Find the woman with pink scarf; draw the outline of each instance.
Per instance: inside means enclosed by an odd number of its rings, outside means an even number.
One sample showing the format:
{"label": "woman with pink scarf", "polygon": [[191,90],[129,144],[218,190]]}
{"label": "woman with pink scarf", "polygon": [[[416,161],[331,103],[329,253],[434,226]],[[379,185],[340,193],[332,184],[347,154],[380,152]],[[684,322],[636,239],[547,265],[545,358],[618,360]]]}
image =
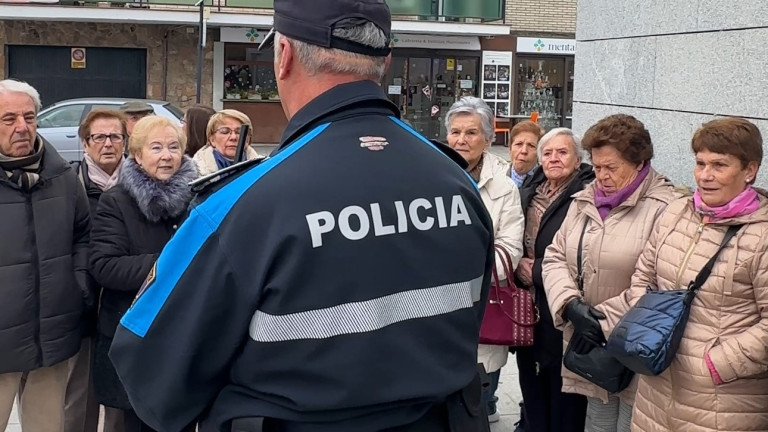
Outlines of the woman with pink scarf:
{"label": "woman with pink scarf", "polygon": [[597,307],[607,318],[600,322],[606,332],[610,331],[627,310],[646,292],[646,287],[663,291],[687,287],[715,253],[729,226],[741,226],[735,237],[730,240],[719,256],[710,275],[692,302],[689,320],[685,328],[682,341],[671,366],[660,375],[640,377],[632,421],[632,430],[641,432],[768,431],[768,287],[768,199],[764,192],[753,187],[763,154],[761,134],[755,125],[744,119],[726,118],[705,123],[693,136],[692,149],[695,156],[694,175],[697,187],[694,197],[672,202],[661,216],[637,264],[630,289],[620,296]]}
{"label": "woman with pink scarf", "polygon": [[[657,218],[671,202],[679,196],[670,182],[652,168],[653,146],[649,132],[640,120],[628,115],[618,114],[604,118],[588,129],[582,140],[582,146],[590,155],[597,180],[575,195],[564,221],[544,255],[542,266],[543,282],[554,325],[563,332],[564,346],[571,343],[576,354],[588,354],[605,340],[599,321],[603,316],[598,310],[601,304],[620,295],[630,287],[636,263],[656,225]],[[584,430],[588,432],[629,432],[636,385],[636,380],[621,392],[612,393],[563,367],[562,372],[562,392],[585,395],[588,400]],[[582,268],[582,285],[577,284],[579,263]]]}

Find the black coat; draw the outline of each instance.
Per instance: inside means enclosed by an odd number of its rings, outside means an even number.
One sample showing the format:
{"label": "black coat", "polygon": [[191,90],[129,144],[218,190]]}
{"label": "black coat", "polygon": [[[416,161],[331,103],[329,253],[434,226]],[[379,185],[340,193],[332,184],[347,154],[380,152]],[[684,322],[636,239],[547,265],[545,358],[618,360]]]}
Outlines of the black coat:
{"label": "black coat", "polygon": [[45,144],[38,183],[28,192],[10,181],[4,170],[0,169],[0,238],[2,242],[0,251],[0,373],[28,371],[56,364],[69,358],[79,350],[81,343],[81,318],[85,301],[90,297],[87,272],[89,220],[88,204],[84,191],[74,172],[50,144]]}
{"label": "black coat", "polygon": [[119,184],[102,194],[94,220],[91,238],[90,272],[102,289],[100,303],[94,372],[94,381],[97,398],[104,405],[126,409],[131,407],[107,356],[109,345],[120,320],[132,303],[160,252],[178,227],[192,195],[187,184],[198,176],[192,159],[185,158],[180,169],[168,183],[150,179],[132,158],[125,161]]}
{"label": "black coat", "polygon": [[[84,161],[70,162],[70,163],[84,187],[88,200],[91,222],[95,219],[98,203],[103,191],[98,185],[92,182],[89,176],[87,164]],[[83,337],[92,337],[95,335],[97,322],[97,308],[93,307],[84,313],[83,318],[82,333]],[[91,283],[95,290],[95,298],[98,299],[101,290],[95,283]]]}
{"label": "black coat", "polygon": [[[535,352],[536,361],[543,367],[562,360],[563,333],[555,328],[546,298],[542,275],[542,265],[544,254],[563,222],[573,199],[572,196],[594,180],[595,176],[591,165],[582,163],[576,176],[572,179],[567,188],[549,207],[542,216],[534,247],[535,257],[525,256],[534,260],[532,275],[535,290],[536,302],[540,315],[540,320],[535,329],[534,345],[531,349]],[[532,175],[526,178],[520,189],[521,203],[524,214],[526,214],[535,194],[537,187],[547,180],[541,166],[536,169]],[[518,286],[525,286],[518,280]]]}

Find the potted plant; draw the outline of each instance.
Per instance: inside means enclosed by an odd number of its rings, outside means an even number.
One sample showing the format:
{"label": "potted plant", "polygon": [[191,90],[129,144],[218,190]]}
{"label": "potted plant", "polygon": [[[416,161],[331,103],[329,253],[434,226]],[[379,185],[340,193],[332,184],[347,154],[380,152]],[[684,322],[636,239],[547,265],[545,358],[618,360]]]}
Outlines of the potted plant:
{"label": "potted plant", "polygon": [[280,99],[279,95],[277,91],[270,91],[268,94],[268,99],[271,100],[278,100]]}

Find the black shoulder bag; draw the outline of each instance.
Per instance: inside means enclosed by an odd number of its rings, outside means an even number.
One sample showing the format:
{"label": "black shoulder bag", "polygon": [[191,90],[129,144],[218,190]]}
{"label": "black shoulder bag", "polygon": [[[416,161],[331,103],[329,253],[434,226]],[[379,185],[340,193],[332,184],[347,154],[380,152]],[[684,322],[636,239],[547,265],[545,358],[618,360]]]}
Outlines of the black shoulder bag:
{"label": "black shoulder bag", "polygon": [[[589,352],[582,354],[577,353],[573,348],[574,340],[578,336],[574,334],[569,343],[564,356],[564,364],[565,368],[594,384],[606,390],[610,393],[617,393],[629,386],[634,375],[632,371],[627,368],[607,351],[604,346],[595,346]],[[577,252],[577,284],[580,295],[584,299],[582,255],[583,240],[590,220],[587,219],[580,237]]]}

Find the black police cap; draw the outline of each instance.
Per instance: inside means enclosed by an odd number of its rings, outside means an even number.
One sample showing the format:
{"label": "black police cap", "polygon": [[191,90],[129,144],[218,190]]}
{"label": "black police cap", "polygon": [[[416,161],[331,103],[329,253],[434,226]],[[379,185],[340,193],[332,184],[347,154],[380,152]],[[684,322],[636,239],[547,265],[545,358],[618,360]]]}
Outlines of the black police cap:
{"label": "black police cap", "polygon": [[391,29],[391,16],[389,8],[384,0],[274,0],[274,25],[259,47],[259,51],[265,47],[273,45],[275,30],[290,38],[326,48],[334,48],[346,51],[372,56],[387,56],[390,52],[390,47],[376,48],[332,36],[334,28],[347,28],[362,25],[368,22],[373,23],[383,31],[387,38],[387,45],[389,45]]}

